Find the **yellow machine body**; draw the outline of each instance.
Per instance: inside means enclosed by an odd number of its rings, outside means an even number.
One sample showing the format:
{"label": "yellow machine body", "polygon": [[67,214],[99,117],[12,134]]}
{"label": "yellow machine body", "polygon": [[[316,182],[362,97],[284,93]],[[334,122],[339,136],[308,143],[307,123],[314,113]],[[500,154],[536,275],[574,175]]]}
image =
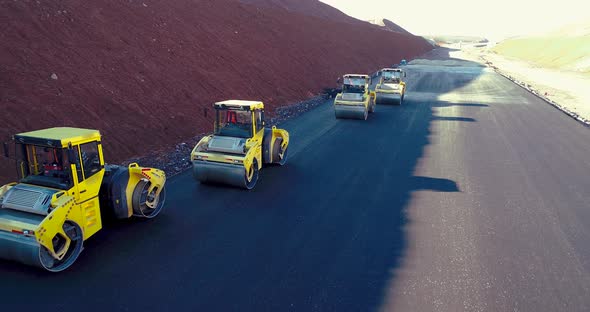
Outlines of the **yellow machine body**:
{"label": "yellow machine body", "polygon": [[402,69],[396,68],[384,68],[379,73],[379,83],[375,86],[376,100],[376,104],[394,104],[401,105],[405,96],[406,84],[402,79],[406,77],[406,73]]}
{"label": "yellow machine body", "polygon": [[15,150],[20,158],[17,158],[17,168],[20,181],[0,187],[0,258],[19,261],[55,272],[64,270],[74,262],[82,249],[82,242],[102,229],[104,214],[118,218],[128,218],[132,216],[151,218],[158,214],[165,200],[159,196],[164,194],[165,173],[159,169],[139,167],[136,163],[125,167],[105,164],[102,148],[100,132],[96,130],[63,127],[40,130],[14,135]]}
{"label": "yellow machine body", "polygon": [[369,113],[374,113],[376,104],[374,92],[370,90],[370,79],[368,75],[352,74],[343,75],[343,83],[342,92],[336,95],[334,103],[335,114],[336,118],[344,118],[361,119],[366,120]]}
{"label": "yellow machine body", "polygon": [[248,189],[253,188],[257,180],[259,170],[266,164],[272,164],[283,165],[286,161],[289,138],[288,131],[274,127],[270,128],[264,126],[264,104],[259,101],[229,100],[215,103],[214,107],[216,112],[215,133],[211,135],[203,137],[191,152],[191,160],[193,164],[193,174],[197,181],[226,184]]}

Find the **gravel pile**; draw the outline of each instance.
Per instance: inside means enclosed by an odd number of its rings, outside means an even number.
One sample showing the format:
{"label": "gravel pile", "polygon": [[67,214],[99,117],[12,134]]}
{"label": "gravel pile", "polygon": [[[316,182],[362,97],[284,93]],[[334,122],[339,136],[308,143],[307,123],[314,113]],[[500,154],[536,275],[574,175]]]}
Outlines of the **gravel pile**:
{"label": "gravel pile", "polygon": [[205,134],[200,134],[187,141],[178,144],[172,149],[166,150],[154,151],[144,156],[129,159],[123,162],[122,165],[126,166],[131,163],[137,163],[141,166],[146,167],[150,167],[162,169],[166,172],[167,177],[172,177],[190,168],[192,165],[190,161],[190,154],[193,148],[204,135]]}
{"label": "gravel pile", "polygon": [[[190,160],[190,154],[193,148],[206,133],[202,133],[190,139],[176,145],[173,149],[154,151],[142,157],[128,159],[121,164],[127,166],[128,164],[136,162],[141,166],[158,168],[164,170],[169,178],[185,171],[191,168],[192,164]],[[277,108],[273,117],[269,118],[265,120],[267,126],[277,126],[288,120],[296,117],[321,105],[329,102],[323,94],[306,100],[289,105]]]}

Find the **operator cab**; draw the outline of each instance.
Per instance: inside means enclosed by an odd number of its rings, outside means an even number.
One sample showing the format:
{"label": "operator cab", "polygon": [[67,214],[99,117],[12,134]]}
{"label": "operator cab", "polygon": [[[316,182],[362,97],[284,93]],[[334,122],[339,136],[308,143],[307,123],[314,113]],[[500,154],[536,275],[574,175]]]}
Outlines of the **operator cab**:
{"label": "operator cab", "polygon": [[383,83],[399,83],[402,81],[402,77],[405,77],[405,73],[400,69],[386,69],[382,70],[381,75]]}
{"label": "operator cab", "polygon": [[70,161],[65,149],[38,145],[17,143],[16,146],[16,151],[19,162],[19,174],[20,182],[23,183],[61,189],[69,189],[72,185],[72,175],[69,167]]}
{"label": "operator cab", "polygon": [[16,162],[17,160],[17,173],[20,183],[28,184],[64,190],[68,190],[74,186],[74,175],[71,170],[74,164],[78,184],[103,169],[104,163],[100,151],[100,136],[99,131],[65,127],[63,128],[54,128],[23,133],[14,136]]}
{"label": "operator cab", "polygon": [[253,137],[263,126],[263,106],[262,102],[252,101],[228,100],[229,101],[217,102],[214,106],[216,111],[216,115],[214,129],[214,135],[219,136],[242,138],[247,139]]}
{"label": "operator cab", "polygon": [[355,93],[364,94],[368,85],[368,79],[369,79],[367,75],[345,75],[343,80],[343,84],[342,93]]}

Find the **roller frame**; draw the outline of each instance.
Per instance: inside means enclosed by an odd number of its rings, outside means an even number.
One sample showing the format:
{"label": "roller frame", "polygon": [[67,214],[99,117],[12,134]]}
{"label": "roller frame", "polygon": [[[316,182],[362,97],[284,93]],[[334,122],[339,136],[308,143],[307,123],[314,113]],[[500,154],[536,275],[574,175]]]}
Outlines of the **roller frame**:
{"label": "roller frame", "polygon": [[[250,137],[244,137],[245,141],[244,151],[229,152],[215,148],[209,148],[209,144],[217,136],[214,134],[203,137],[191,151],[191,157],[193,177],[198,181],[204,183],[215,183],[228,185],[245,189],[252,189],[255,185],[260,171],[264,165],[285,165],[286,158],[277,158],[276,151],[287,151],[289,143],[289,134],[286,130],[270,127],[257,127],[257,120],[254,114],[260,111],[264,114],[264,106],[262,102],[237,100],[229,100],[216,103],[214,107],[218,109],[224,109],[228,106],[251,112],[253,130]],[[249,182],[247,175],[253,175]]]}
{"label": "roller frame", "polygon": [[[11,260],[45,269],[51,272],[58,272],[66,269],[74,263],[83,248],[83,242],[102,229],[102,220],[106,211],[110,211],[112,217],[124,219],[134,216],[132,196],[139,183],[149,183],[145,190],[158,199],[164,190],[166,178],[165,173],[158,169],[141,167],[134,163],[126,167],[104,164],[99,131],[71,128],[65,130],[77,132],[79,136],[73,135],[73,139],[65,139],[51,143],[65,149],[91,142],[97,142],[99,159],[102,169],[79,181],[75,164],[70,164],[73,184],[69,189],[56,189],[30,184],[23,184],[30,188],[55,190],[48,201],[42,203],[47,210],[32,209],[12,205],[0,206],[0,259]],[[37,145],[46,141],[33,136],[42,133],[60,132],[60,127],[27,133],[25,144]],[[0,199],[6,199],[10,190],[18,183],[12,183],[0,187]],[[154,200],[144,205],[160,212],[164,202]],[[54,250],[52,239],[58,234],[62,239],[59,245],[59,250]],[[77,240],[73,240],[65,233],[73,230],[71,226],[75,226]],[[62,261],[54,266],[49,265],[51,258],[57,261]],[[144,218],[154,217],[158,213],[154,213]],[[71,227],[63,227],[68,222]]]}

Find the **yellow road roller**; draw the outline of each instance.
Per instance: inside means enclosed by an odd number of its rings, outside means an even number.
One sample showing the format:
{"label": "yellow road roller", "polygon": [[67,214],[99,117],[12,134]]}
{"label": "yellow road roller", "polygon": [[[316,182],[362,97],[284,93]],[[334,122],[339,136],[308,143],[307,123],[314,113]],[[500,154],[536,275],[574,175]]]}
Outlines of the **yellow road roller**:
{"label": "yellow road roller", "polygon": [[368,114],[375,111],[375,93],[369,89],[370,83],[370,79],[368,75],[352,74],[343,75],[343,81],[342,92],[336,95],[334,103],[335,114],[336,118],[346,118],[367,120]]}
{"label": "yellow road roller", "polygon": [[376,100],[376,104],[391,104],[402,105],[405,94],[406,85],[402,78],[406,77],[406,73],[401,68],[385,68],[379,71],[379,83],[375,86]]}
{"label": "yellow road roller", "polygon": [[51,272],[60,272],[71,266],[82,252],[84,242],[102,228],[104,218],[123,219],[134,217],[143,218],[152,218],[159,214],[165,202],[165,173],[157,169],[140,167],[136,162],[127,166],[109,165],[104,162],[100,133],[96,130],[62,127],[22,133],[13,136],[13,142],[4,144],[5,156],[16,160],[19,182],[5,185],[0,188],[0,258],[16,261],[41,268]]}
{"label": "yellow road roller", "polygon": [[228,100],[214,103],[215,114],[214,133],[201,139],[191,152],[191,159],[193,166],[193,175],[195,179],[203,183],[217,183],[230,185],[246,189],[253,189],[258,179],[259,171],[263,165],[277,165],[281,166],[286,163],[289,140],[289,135],[287,130],[265,127],[264,122],[264,104],[259,101]]}

